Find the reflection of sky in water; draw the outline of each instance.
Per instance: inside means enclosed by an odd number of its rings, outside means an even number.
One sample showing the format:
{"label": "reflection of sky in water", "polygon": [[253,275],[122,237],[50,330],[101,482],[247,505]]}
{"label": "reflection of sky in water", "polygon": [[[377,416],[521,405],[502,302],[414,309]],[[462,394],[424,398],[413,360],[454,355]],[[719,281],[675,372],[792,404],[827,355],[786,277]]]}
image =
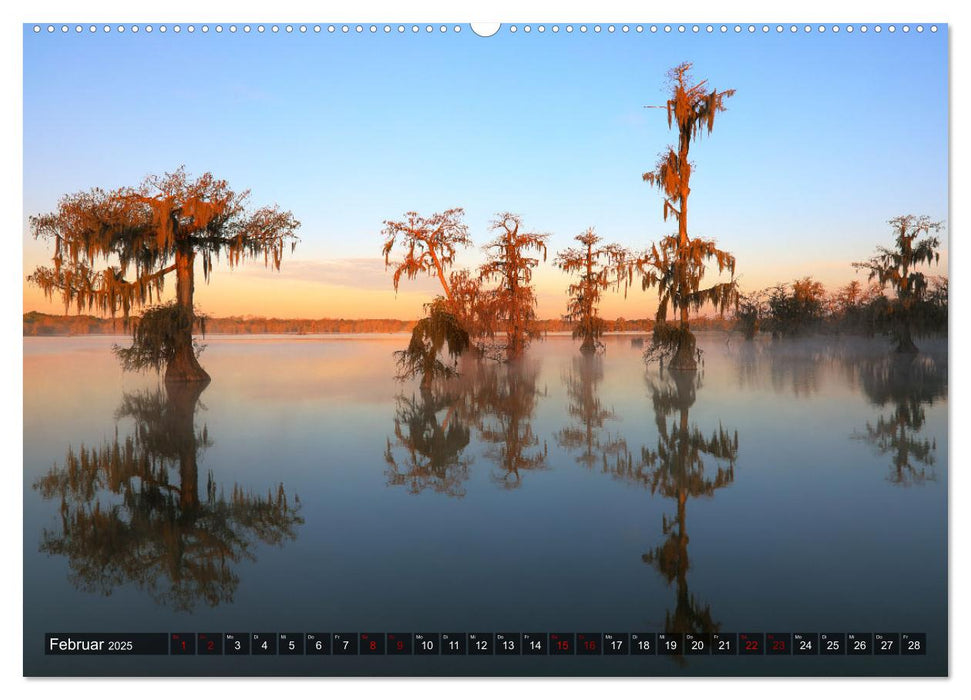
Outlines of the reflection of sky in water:
{"label": "reflection of sky in water", "polygon": [[[708,496],[688,496],[682,513],[687,567],[671,581],[643,557],[666,542],[662,522],[678,520],[677,498],[605,471],[602,451],[635,464],[659,445],[658,419],[638,349],[625,337],[607,338],[607,355],[586,369],[568,337],[534,345],[530,368],[517,374],[495,366],[476,373],[469,371],[447,393],[456,400],[425,404],[417,386],[393,384],[391,352],[406,342],[402,336],[249,338],[210,337],[201,361],[215,379],[201,397],[194,425],[206,428],[211,446],[198,452],[199,489],[204,493],[210,470],[218,488],[265,494],[280,483],[303,504],[295,539],[278,546],[258,543],[232,568],[239,581],[229,602],[196,605],[191,614],[164,607],[133,583],[115,586],[110,597],[73,588],[66,558],[37,553],[42,530],[59,528],[58,500],[44,501],[32,485],[72,450],[113,440],[121,395],[158,386],[154,376],[122,375],[103,338],[24,339],[25,567],[25,633],[31,650],[43,631],[231,630],[545,630],[660,631],[684,587],[725,631],[927,631],[934,655],[906,662],[866,659],[867,672],[943,672],[945,659],[947,427],[946,344],[922,343],[938,363],[915,374],[888,369],[883,342],[850,341],[746,344],[703,335],[705,363],[693,401],[683,401],[665,417],[668,430],[679,426],[684,405],[688,424],[709,438],[720,429],[739,438],[732,479]],[[794,673],[862,671],[856,658],[807,666],[796,660],[690,659],[683,672],[758,673],[772,668]],[[932,445],[924,481],[893,483],[901,440],[882,449],[866,435],[882,418],[893,424],[887,434]],[[407,472],[412,456],[395,430],[396,414],[403,439],[428,429],[420,449],[445,451],[420,478],[393,483],[386,458],[389,444],[399,472]],[[629,673],[636,667],[577,660],[575,671]],[[434,489],[440,473],[457,475],[459,490]],[[394,663],[354,667],[360,672],[419,669]],[[682,668],[656,663],[635,673],[677,673]],[[443,426],[468,430],[468,439],[444,439]],[[472,672],[463,661],[456,667],[422,667],[427,672]],[[530,668],[537,674],[565,669],[545,660]],[[266,669],[299,669],[292,660],[275,659]],[[711,458],[706,463],[709,476],[729,461]],[[46,668],[44,659],[27,654],[27,668]],[[400,394],[420,410],[401,414]],[[901,414],[898,410],[916,390],[921,398]],[[117,420],[122,440],[133,422]],[[498,659],[490,672],[511,669]],[[920,408],[922,422],[904,418]],[[518,462],[518,479],[507,469]]]}

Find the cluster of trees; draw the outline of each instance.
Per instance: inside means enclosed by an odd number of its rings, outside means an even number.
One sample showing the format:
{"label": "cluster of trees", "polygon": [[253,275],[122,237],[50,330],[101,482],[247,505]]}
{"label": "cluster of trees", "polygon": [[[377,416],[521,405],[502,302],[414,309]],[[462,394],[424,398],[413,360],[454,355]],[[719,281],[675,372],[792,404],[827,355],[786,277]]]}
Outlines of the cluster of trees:
{"label": "cluster of trees", "polygon": [[[711,303],[722,314],[736,303],[735,258],[711,240],[688,234],[687,215],[693,165],[689,159],[690,144],[713,127],[715,117],[735,91],[708,90],[707,81],[693,82],[687,62],[670,71],[671,96],[665,105],[669,126],[677,131],[677,143],[662,153],[653,171],[643,173],[643,180],[658,188],[663,196],[663,218],[674,217],[679,229],[639,254],[613,243],[605,243],[591,228],[576,237],[579,246],[560,251],[555,260],[557,267],[576,278],[568,287],[568,318],[583,353],[595,353],[606,326],[597,311],[603,292],[612,287],[626,291],[636,274],[644,290],[655,288],[660,298],[647,359],[669,359],[671,369],[695,370],[698,354],[688,315]],[[507,212],[497,215],[490,228],[499,235],[484,247],[489,259],[477,270],[450,271],[458,249],[472,244],[458,207],[426,218],[411,211],[400,221],[386,221],[384,252],[386,265],[394,268],[394,284],[396,291],[402,275],[411,278],[423,273],[437,276],[445,293],[427,305],[428,316],[417,324],[408,348],[398,354],[400,377],[421,376],[423,382],[453,373],[458,357],[469,348],[508,360],[520,358],[531,340],[538,336],[535,314],[536,298],[531,281],[534,268],[547,257],[547,234],[524,232],[520,216]],[[709,265],[730,278],[703,288],[701,283]],[[403,258],[392,262],[391,255],[397,246],[403,250]],[[446,355],[452,360],[447,365],[440,358]],[[669,311],[676,317],[673,324],[668,319]]]}
{"label": "cluster of trees", "polygon": [[947,331],[948,311],[948,281],[946,277],[926,275],[918,266],[938,262],[940,241],[935,234],[943,225],[924,216],[904,215],[889,220],[894,232],[893,248],[880,247],[870,260],[851,264],[857,269],[867,271],[869,284],[865,288],[857,279],[828,294],[821,283],[808,276],[787,284],[781,283],[769,288],[741,295],[736,312],[736,328],[751,340],[759,331],[769,332],[775,337],[807,335],[813,333],[836,333],[859,332],[867,335],[886,334],[894,340],[897,352],[917,353],[914,338]]}
{"label": "cluster of trees", "polygon": [[[55,212],[30,218],[34,234],[54,244],[53,266],[38,268],[28,277],[50,297],[59,294],[67,306],[123,317],[132,328],[132,346],[115,349],[126,369],[164,368],[167,381],[209,381],[198,361],[199,346],[193,341],[193,330],[204,330],[193,306],[194,264],[200,256],[207,282],[214,258],[225,255],[232,267],[247,258],[261,258],[278,269],[285,248],[295,246],[298,223],[290,212],[271,207],[248,209],[248,193],[237,193],[208,173],[193,181],[182,169],[160,177],[149,176],[140,185],[108,192],[96,189],[64,197]],[[612,285],[625,290],[637,273],[644,289],[656,288],[660,299],[649,357],[672,356],[670,367],[690,370],[696,366],[695,340],[688,326],[688,313],[712,302],[723,312],[736,300],[735,258],[706,239],[688,235],[687,210],[692,165],[688,159],[690,144],[706,130],[711,133],[715,115],[734,91],[708,91],[706,81],[693,82],[687,62],[670,71],[671,97],[663,107],[678,140],[642,178],[663,192],[663,217],[674,216],[679,230],[638,255],[615,244],[606,244],[590,229],[575,238],[580,246],[562,251],[555,257],[558,268],[574,276],[565,320],[570,323],[584,353],[595,352],[607,325],[597,314],[601,294]],[[484,246],[488,259],[477,270],[453,269],[458,249],[472,245],[459,208],[425,217],[410,211],[402,221],[385,221],[385,264],[393,265],[395,290],[402,279],[428,273],[438,277],[444,294],[427,304],[427,316],[415,324],[408,348],[396,354],[401,376],[422,376],[424,381],[453,372],[456,358],[468,349],[498,359],[517,360],[541,331],[535,313],[534,269],[546,259],[548,234],[526,230],[518,214],[501,212],[490,225],[495,238]],[[699,284],[712,260],[733,279],[704,289]],[[176,274],[176,300],[159,304],[166,276]],[[403,248],[403,258],[392,263],[391,253]],[[679,321],[668,324],[669,309]],[[140,317],[131,316],[132,311],[145,307]]]}
{"label": "cluster of trees", "polygon": [[[874,286],[864,291],[855,281],[828,299],[821,284],[809,278],[742,295],[735,277],[736,258],[712,240],[689,232],[688,207],[694,165],[689,159],[690,144],[713,129],[715,118],[735,91],[709,89],[707,82],[692,79],[690,62],[669,71],[670,98],[662,106],[676,138],[642,180],[661,191],[663,219],[674,218],[678,230],[639,252],[605,241],[591,228],[574,238],[578,245],[558,252],[554,264],[572,277],[566,313],[560,323],[570,326],[583,354],[597,352],[603,332],[620,327],[601,318],[598,309],[603,293],[610,288],[626,293],[635,278],[659,295],[655,319],[639,326],[653,335],[644,359],[666,361],[669,369],[695,371],[700,355],[688,316],[713,307],[720,317],[734,308],[737,326],[750,338],[763,329],[779,336],[836,328],[892,334],[900,352],[917,352],[913,337],[947,327],[947,284],[931,280],[915,268],[938,260],[940,223],[909,215],[894,218],[895,245],[854,266],[867,271]],[[166,381],[209,381],[199,362],[193,330],[206,331],[193,305],[194,266],[198,257],[207,283],[215,259],[224,254],[231,267],[253,257],[278,269],[285,249],[295,247],[299,224],[290,212],[275,207],[249,208],[247,192],[238,193],[208,173],[193,181],[182,169],[162,176],[149,176],[140,185],[107,192],[97,189],[63,197],[54,213],[30,218],[34,235],[54,243],[53,265],[38,268],[27,278],[52,298],[58,294],[68,307],[122,317],[132,332],[132,346],[115,349],[125,369],[164,368]],[[483,247],[487,260],[476,269],[455,268],[459,251],[473,245],[461,207],[426,216],[410,211],[400,220],[385,220],[383,254],[397,292],[401,280],[429,274],[439,280],[443,293],[426,304],[426,316],[412,325],[369,321],[367,330],[413,330],[408,347],[396,354],[400,378],[421,376],[423,382],[454,373],[458,357],[466,352],[506,361],[521,358],[531,341],[557,324],[537,320],[533,271],[547,259],[549,234],[527,230],[518,213],[500,212],[489,225],[494,238]],[[270,321],[257,332],[343,332],[348,323]],[[164,281],[172,273],[176,280],[175,300],[161,304]],[[222,320],[218,332],[238,332],[256,323]],[[717,281],[704,287],[707,272],[716,272]]]}
{"label": "cluster of trees", "polygon": [[[394,269],[393,282],[396,292],[402,277],[413,279],[421,273],[437,277],[444,292],[426,305],[427,315],[416,324],[408,348],[397,353],[400,378],[421,376],[424,383],[454,374],[459,356],[470,348],[480,357],[509,360],[520,359],[531,342],[551,325],[537,320],[533,270],[546,259],[548,234],[525,230],[521,217],[508,211],[498,214],[489,226],[496,236],[483,247],[487,260],[475,270],[453,268],[458,250],[473,245],[460,207],[426,217],[410,211],[400,220],[385,220],[383,252],[387,266]],[[556,265],[579,279],[569,287],[570,301],[566,322],[572,326],[574,337],[582,339],[581,352],[594,352],[607,325],[597,312],[602,291],[612,285],[619,286],[629,274],[631,253],[617,244],[603,244],[592,228],[575,238],[583,247],[569,248],[557,254]],[[394,251],[401,250],[401,257],[392,261]],[[450,361],[447,365],[441,358],[447,355]]]}
{"label": "cluster of trees", "polygon": [[30,336],[75,335],[94,334],[117,334],[122,330],[123,324],[119,319],[110,318],[106,319],[87,314],[81,315],[55,315],[33,311],[23,314],[23,336]]}
{"label": "cluster of trees", "polygon": [[[409,211],[402,220],[385,220],[383,253],[387,267],[394,267],[393,284],[397,292],[402,276],[413,279],[422,273],[438,277],[443,293],[426,305],[427,315],[416,324],[408,348],[396,354],[401,377],[421,376],[426,383],[438,376],[451,376],[460,354],[472,348],[480,355],[513,360],[521,357],[531,341],[540,335],[535,314],[536,299],[532,279],[533,270],[547,255],[546,241],[550,235],[525,230],[520,216],[510,212],[499,213],[489,226],[496,236],[483,247],[488,259],[476,270],[453,269],[459,249],[471,246],[472,240],[463,219],[464,209],[454,208],[427,217]],[[398,248],[404,253],[400,259],[392,261],[392,253]],[[439,356],[446,355],[452,359],[450,364],[443,363]]]}

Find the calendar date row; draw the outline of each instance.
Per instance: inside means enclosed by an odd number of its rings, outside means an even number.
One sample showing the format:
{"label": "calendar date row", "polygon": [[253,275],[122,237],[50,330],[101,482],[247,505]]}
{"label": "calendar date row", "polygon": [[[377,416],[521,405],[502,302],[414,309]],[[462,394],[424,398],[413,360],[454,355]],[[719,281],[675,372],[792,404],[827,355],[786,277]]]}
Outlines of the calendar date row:
{"label": "calendar date row", "polygon": [[700,655],[759,656],[788,655],[820,656],[926,655],[926,633],[754,633],[552,632],[533,633],[457,632],[441,633],[365,632],[343,633],[318,632],[192,633],[158,634],[46,634],[45,654],[110,654],[227,655],[325,655],[329,656],[404,655],[522,656],[537,655],[673,656]]}

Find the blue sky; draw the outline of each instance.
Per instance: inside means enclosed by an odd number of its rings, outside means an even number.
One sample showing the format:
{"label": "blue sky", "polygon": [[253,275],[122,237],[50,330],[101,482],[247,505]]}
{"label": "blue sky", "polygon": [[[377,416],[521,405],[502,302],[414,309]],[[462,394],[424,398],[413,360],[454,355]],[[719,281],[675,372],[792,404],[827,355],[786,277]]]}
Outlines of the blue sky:
{"label": "blue sky", "polygon": [[[210,171],[240,189],[252,189],[255,203],[279,203],[303,223],[294,264],[270,276],[257,267],[215,273],[210,287],[200,286],[196,301],[210,313],[416,316],[433,285],[413,285],[396,298],[373,261],[379,257],[381,221],[413,209],[426,213],[461,205],[476,243],[488,241],[487,223],[496,211],[518,211],[529,227],[551,233],[550,258],[590,225],[606,239],[642,248],[674,228],[662,220],[660,195],[640,180],[672,138],[663,112],[642,107],[665,102],[665,71],[684,60],[714,88],[737,90],[710,136],[695,144],[689,230],[712,238],[736,255],[743,286],[750,289],[812,273],[831,287],[855,277],[849,265],[890,240],[886,219],[906,212],[947,219],[948,153],[947,32],[789,33],[624,33],[564,32],[558,34],[502,30],[490,39],[463,32],[348,33],[140,33],[24,34],[24,216],[52,210],[60,195],[94,186],[117,187],[184,164],[191,173]],[[560,315],[566,281],[550,264],[538,275],[541,317]],[[607,303],[606,314],[647,315],[652,300],[638,291],[632,299]],[[44,261],[46,248],[29,237],[25,222],[25,269]],[[359,313],[338,313],[349,292],[364,305]],[[24,308],[38,308],[36,292],[25,287]],[[460,261],[476,265],[480,254],[470,250]],[[360,276],[346,274],[359,264]]]}

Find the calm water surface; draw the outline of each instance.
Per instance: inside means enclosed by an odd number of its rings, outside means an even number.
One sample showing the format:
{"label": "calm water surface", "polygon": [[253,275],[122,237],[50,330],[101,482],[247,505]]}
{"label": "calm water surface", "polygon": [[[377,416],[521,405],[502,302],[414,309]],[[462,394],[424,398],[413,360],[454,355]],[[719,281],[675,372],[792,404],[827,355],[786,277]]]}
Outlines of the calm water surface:
{"label": "calm water surface", "polygon": [[[675,674],[944,674],[947,670],[947,342],[925,341],[916,360],[893,360],[880,340],[743,341],[701,334],[705,365],[693,379],[646,369],[630,336],[609,337],[602,357],[582,358],[569,337],[549,337],[516,366],[466,364],[457,380],[428,388],[393,381],[392,351],[406,344],[404,336],[209,337],[202,362],[214,379],[203,391],[167,391],[154,375],[124,375],[109,351],[113,338],[24,338],[24,665],[26,674],[579,674],[662,675]],[[311,631],[927,632],[927,657],[515,657],[69,658],[42,655],[44,632],[208,631]]]}

